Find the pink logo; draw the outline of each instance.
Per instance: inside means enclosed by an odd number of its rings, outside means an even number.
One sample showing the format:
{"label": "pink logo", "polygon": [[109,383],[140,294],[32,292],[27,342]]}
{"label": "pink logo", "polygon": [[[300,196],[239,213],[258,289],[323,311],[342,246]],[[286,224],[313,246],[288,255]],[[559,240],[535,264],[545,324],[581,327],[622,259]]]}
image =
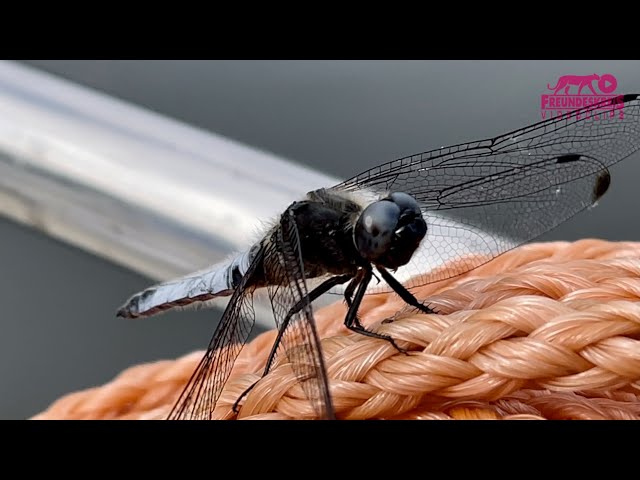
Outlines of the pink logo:
{"label": "pink logo", "polygon": [[[541,115],[543,120],[549,118],[560,117],[580,108],[587,107],[617,96],[615,92],[618,83],[616,77],[609,73],[600,75],[594,73],[587,75],[564,75],[559,77],[555,85],[547,84],[547,91],[552,93],[541,94]],[[623,118],[622,104],[613,102],[600,108],[594,109],[587,113],[588,117],[598,120],[602,118],[612,118],[618,115]]]}

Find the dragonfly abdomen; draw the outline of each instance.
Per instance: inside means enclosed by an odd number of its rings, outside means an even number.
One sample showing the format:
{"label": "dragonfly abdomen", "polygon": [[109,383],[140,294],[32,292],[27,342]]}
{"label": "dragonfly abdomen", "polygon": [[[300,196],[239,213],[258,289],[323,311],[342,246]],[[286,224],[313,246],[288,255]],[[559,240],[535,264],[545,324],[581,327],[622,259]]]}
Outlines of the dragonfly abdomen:
{"label": "dragonfly abdomen", "polygon": [[250,250],[229,260],[220,263],[194,274],[155,285],[134,295],[118,310],[117,315],[121,317],[130,318],[148,317],[177,307],[184,307],[194,303],[210,300],[217,297],[228,296],[232,294],[246,271],[255,252],[253,246]]}
{"label": "dragonfly abdomen", "polygon": [[[117,315],[126,318],[138,318],[152,316],[176,307],[184,307],[194,303],[206,301],[221,296],[228,296],[234,291],[225,291],[214,294],[204,294],[193,297],[185,297],[171,301],[167,301],[150,308],[145,308],[142,304],[143,296],[144,292],[131,298],[127,304],[118,310]],[[153,293],[154,290],[149,291]]]}

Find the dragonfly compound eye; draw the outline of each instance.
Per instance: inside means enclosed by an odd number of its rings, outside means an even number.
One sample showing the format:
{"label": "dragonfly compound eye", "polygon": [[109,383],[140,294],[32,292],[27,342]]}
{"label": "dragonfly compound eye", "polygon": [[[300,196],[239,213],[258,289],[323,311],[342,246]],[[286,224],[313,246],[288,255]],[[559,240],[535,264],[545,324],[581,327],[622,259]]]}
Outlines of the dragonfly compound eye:
{"label": "dragonfly compound eye", "polygon": [[427,227],[417,203],[411,196],[403,193],[393,193],[389,197],[371,204],[361,213],[354,230],[354,240],[359,253],[367,260],[391,268],[396,268],[407,263],[415,250],[426,233]]}
{"label": "dragonfly compound eye", "polygon": [[406,214],[407,213],[412,212],[416,215],[421,215],[419,204],[417,202],[412,196],[402,192],[396,192],[389,195],[389,199],[401,208],[402,212]]}

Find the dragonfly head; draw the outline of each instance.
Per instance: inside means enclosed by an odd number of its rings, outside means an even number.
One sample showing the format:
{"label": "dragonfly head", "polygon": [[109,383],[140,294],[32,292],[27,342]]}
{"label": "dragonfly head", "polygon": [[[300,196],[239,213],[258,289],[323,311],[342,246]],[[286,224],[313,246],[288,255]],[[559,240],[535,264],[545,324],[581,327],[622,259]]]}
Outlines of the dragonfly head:
{"label": "dragonfly head", "polygon": [[426,223],[422,215],[419,205],[413,197],[405,193],[396,192],[367,206],[359,216],[354,229],[354,243],[361,256],[370,262],[394,269],[408,263],[427,231]]}

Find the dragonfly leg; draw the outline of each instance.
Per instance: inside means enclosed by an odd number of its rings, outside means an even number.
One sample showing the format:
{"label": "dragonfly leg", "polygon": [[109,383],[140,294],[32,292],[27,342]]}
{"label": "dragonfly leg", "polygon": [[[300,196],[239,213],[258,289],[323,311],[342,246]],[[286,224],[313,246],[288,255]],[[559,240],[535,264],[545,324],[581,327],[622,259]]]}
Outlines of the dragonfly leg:
{"label": "dragonfly leg", "polygon": [[[303,308],[306,304],[314,301],[323,294],[335,286],[342,284],[353,278],[352,275],[342,275],[328,279],[313,290],[309,294],[290,309],[279,327],[277,336],[274,342],[261,378],[267,375],[270,370],[279,346],[285,331],[286,331],[291,318]],[[258,380],[248,387],[238,398],[232,406],[234,413],[238,413],[239,404],[242,400],[255,386],[260,381]]]}
{"label": "dragonfly leg", "polygon": [[[385,340],[389,342],[401,353],[406,353],[406,350],[399,347],[396,343],[393,338],[387,335],[377,333],[366,329],[360,322],[357,316],[358,310],[366,291],[366,289],[373,276],[372,268],[370,266],[367,268],[363,268],[363,274],[356,291],[355,295],[345,318],[344,324],[349,329],[360,334],[370,337]],[[353,283],[358,279],[354,279]],[[346,289],[348,290],[351,285]]]}
{"label": "dragonfly leg", "polygon": [[437,313],[436,311],[418,301],[413,294],[412,294],[382,266],[377,266],[377,268],[383,278],[392,289],[408,304],[418,309],[424,313],[430,314]]}
{"label": "dragonfly leg", "polygon": [[358,284],[360,280],[356,277],[349,284],[345,290],[344,293],[345,300],[349,308],[350,307],[351,307],[353,300],[353,295]]}
{"label": "dragonfly leg", "polygon": [[[365,270],[361,269],[349,284],[345,290],[344,294],[347,305],[351,308],[353,301],[353,296],[357,286],[359,285],[364,277]],[[354,317],[353,323],[359,330],[357,331],[365,330],[361,323],[356,311],[355,319]]]}

